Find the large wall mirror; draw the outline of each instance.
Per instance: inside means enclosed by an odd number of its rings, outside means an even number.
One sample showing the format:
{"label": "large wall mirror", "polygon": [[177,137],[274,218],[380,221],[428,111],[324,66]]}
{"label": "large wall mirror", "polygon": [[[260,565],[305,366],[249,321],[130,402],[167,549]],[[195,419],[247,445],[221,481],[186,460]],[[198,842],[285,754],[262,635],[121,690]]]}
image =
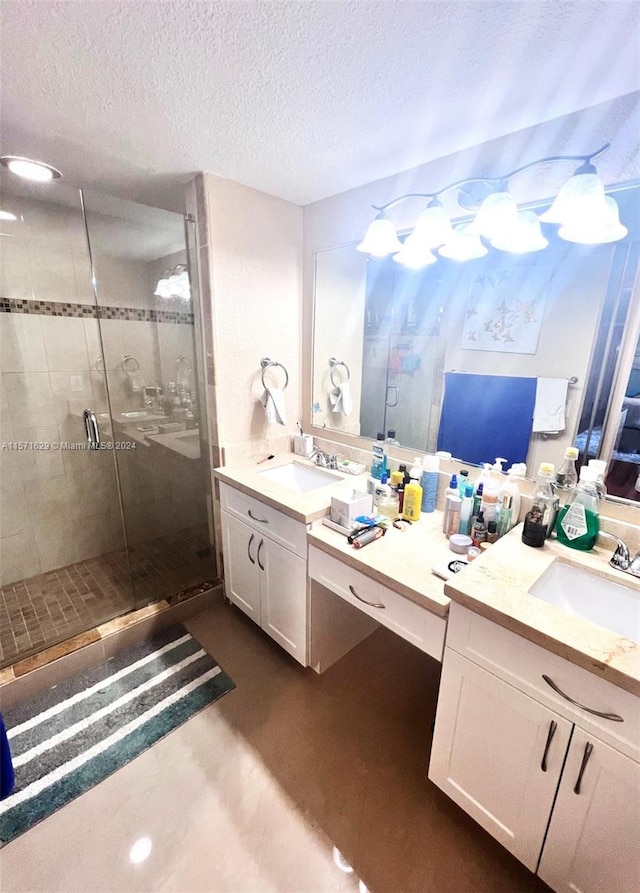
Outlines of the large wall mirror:
{"label": "large wall mirror", "polygon": [[[447,447],[443,435],[455,431],[453,457],[471,464],[494,460],[493,443],[482,415],[500,381],[506,386],[503,417],[489,426],[506,432],[507,459],[526,462],[532,478],[542,460],[560,464],[567,446],[576,445],[582,462],[594,456],[609,461],[608,486],[611,496],[640,502],[640,296],[637,289],[640,260],[640,187],[635,183],[614,190],[622,221],[630,232],[623,240],[610,245],[584,246],[562,241],[549,226],[547,249],[521,256],[491,249],[485,257],[461,263],[440,257],[437,263],[413,273],[390,258],[374,259],[357,251],[355,242],[315,253],[312,406],[312,427],[355,437],[363,447],[379,433],[392,431],[398,444],[424,453]],[[542,379],[549,380],[552,394],[562,393],[561,419],[531,419],[520,455],[509,439],[525,398]]]}

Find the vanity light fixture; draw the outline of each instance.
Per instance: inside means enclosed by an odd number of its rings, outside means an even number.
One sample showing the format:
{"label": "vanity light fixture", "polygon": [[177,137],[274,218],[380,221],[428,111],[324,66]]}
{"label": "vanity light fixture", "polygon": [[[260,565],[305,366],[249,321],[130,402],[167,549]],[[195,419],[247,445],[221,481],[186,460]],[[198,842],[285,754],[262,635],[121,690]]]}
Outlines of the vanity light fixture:
{"label": "vanity light fixture", "polygon": [[59,179],[62,175],[60,171],[52,166],[43,162],[18,156],[0,156],[0,163],[13,173],[22,178],[37,182],[48,182],[54,179]]}
{"label": "vanity light fixture", "polygon": [[[618,207],[614,199],[605,195],[605,187],[592,162],[609,148],[611,144],[607,143],[588,155],[557,155],[538,159],[500,177],[472,177],[457,181],[431,193],[409,193],[398,197],[381,206],[373,206],[377,214],[357,250],[381,258],[394,254],[394,260],[412,269],[418,269],[434,262],[434,248],[444,258],[463,261],[484,256],[488,250],[480,239],[485,239],[493,247],[509,253],[528,253],[542,250],[549,244],[540,227],[540,222],[559,225],[558,236],[566,241],[590,245],[611,243],[624,238],[629,230],[620,223]],[[519,209],[509,190],[509,182],[515,176],[540,165],[562,161],[578,161],[582,163],[563,186],[549,209],[538,217],[533,211]],[[415,229],[402,243],[386,212],[403,201],[416,198],[429,199],[428,204],[418,219]],[[440,199],[441,194],[458,189],[459,202],[466,208],[477,208],[476,217],[468,223],[453,228]]]}

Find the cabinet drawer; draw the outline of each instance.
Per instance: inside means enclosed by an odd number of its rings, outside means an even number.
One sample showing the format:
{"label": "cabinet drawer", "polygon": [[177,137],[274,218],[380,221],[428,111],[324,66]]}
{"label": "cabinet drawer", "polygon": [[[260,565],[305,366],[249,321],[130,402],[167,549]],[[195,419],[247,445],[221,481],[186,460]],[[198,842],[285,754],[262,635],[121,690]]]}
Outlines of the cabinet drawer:
{"label": "cabinet drawer", "polygon": [[[447,646],[487,669],[517,688],[545,704],[619,750],[636,759],[640,756],[640,703],[637,697],[538,645],[453,602],[450,607]],[[623,718],[623,722],[598,717],[556,693],[542,678],[547,675],[559,689],[579,704],[602,713],[617,714]]]}
{"label": "cabinet drawer", "polygon": [[221,482],[220,487],[220,496],[222,509],[237,517],[272,540],[279,543],[301,557],[306,558],[307,545],[306,540],[307,529],[306,525],[287,516],[281,512],[259,500]]}
{"label": "cabinet drawer", "polygon": [[441,662],[446,628],[446,619],[435,615],[363,574],[311,545],[309,549],[309,576],[345,600]]}

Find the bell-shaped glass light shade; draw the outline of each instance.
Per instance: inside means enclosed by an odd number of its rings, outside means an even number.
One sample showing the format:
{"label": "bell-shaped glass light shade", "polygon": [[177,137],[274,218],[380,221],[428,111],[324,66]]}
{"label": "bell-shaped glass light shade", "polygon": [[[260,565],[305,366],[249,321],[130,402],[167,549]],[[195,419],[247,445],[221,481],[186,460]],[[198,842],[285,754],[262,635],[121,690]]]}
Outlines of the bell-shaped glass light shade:
{"label": "bell-shaped glass light shade", "polygon": [[606,195],[603,210],[599,217],[586,218],[560,227],[558,234],[563,240],[575,243],[591,245],[612,243],[627,236],[628,230],[619,220],[619,211],[616,201],[611,197]]}
{"label": "bell-shaped glass light shade", "polygon": [[434,201],[427,206],[418,219],[414,233],[420,243],[428,248],[433,249],[449,241],[453,233],[453,229],[448,215],[440,202]]}
{"label": "bell-shaped glass light shade", "polygon": [[418,270],[428,265],[435,263],[437,259],[428,246],[420,240],[417,228],[414,232],[408,236],[402,246],[400,251],[394,255],[393,260],[412,270]]}
{"label": "bell-shaped glass light shade", "polygon": [[504,233],[490,240],[493,247],[506,252],[515,253],[526,253],[538,251],[547,247],[548,241],[542,234],[539,221],[535,213],[531,211],[522,211],[518,214],[514,225],[509,232]]}
{"label": "bell-shaped glass light shade", "polygon": [[467,229],[470,234],[480,235],[490,239],[506,234],[515,225],[517,218],[517,205],[510,193],[503,191],[490,194],[482,203],[475,218]]}
{"label": "bell-shaped glass light shade", "polygon": [[369,227],[363,241],[357,246],[357,250],[378,257],[384,257],[397,252],[403,247],[398,238],[394,225],[386,216],[384,212],[380,212],[372,222]]}
{"label": "bell-shaped glass light shade", "polygon": [[441,256],[450,259],[460,261],[465,261],[482,257],[488,253],[486,248],[482,243],[479,236],[470,232],[466,224],[455,228],[451,239],[437,250]]}
{"label": "bell-shaped glass light shade", "polygon": [[565,225],[581,224],[585,219],[599,219],[604,212],[605,198],[604,183],[596,173],[584,173],[574,175],[564,184],[550,208],[541,215],[539,219],[543,222]]}

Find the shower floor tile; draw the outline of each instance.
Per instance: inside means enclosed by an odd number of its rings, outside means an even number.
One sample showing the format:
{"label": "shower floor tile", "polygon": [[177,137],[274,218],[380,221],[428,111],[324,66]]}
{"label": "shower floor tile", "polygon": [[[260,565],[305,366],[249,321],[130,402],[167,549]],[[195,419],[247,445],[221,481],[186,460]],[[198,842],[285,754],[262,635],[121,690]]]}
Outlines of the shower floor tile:
{"label": "shower floor tile", "polygon": [[207,529],[202,526],[181,531],[178,535],[165,536],[131,547],[128,551],[120,550],[0,587],[0,668],[12,664],[18,660],[93,628],[115,617],[147,604],[166,598],[172,601],[180,599],[182,593],[212,578],[213,564]]}

